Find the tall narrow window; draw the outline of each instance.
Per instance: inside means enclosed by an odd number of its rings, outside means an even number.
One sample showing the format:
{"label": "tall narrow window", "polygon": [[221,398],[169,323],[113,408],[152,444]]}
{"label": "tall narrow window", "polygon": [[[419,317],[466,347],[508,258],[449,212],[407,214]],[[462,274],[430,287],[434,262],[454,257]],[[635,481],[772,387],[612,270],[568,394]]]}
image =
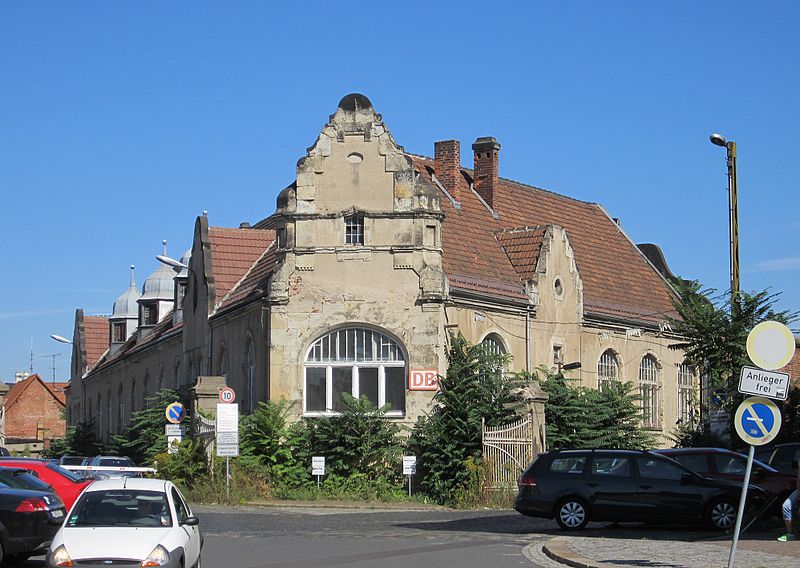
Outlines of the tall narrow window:
{"label": "tall narrow window", "polygon": [[115,343],[123,343],[126,339],[126,325],[127,324],[123,323],[116,322],[112,324],[112,341]]}
{"label": "tall narrow window", "polygon": [[255,356],[254,347],[252,339],[248,338],[245,357],[245,380],[247,387],[248,406],[250,414],[254,411],[255,407],[254,379],[255,365]]}
{"label": "tall narrow window", "polygon": [[364,245],[364,218],[360,215],[352,215],[345,217],[345,244]]}
{"label": "tall narrow window", "polygon": [[157,304],[141,304],[141,325],[146,326],[152,326],[158,324],[158,309]]}
{"label": "tall narrow window", "polygon": [[118,388],[118,419],[116,432],[121,433],[124,427],[125,413],[125,404],[123,394],[123,387],[121,383]]}
{"label": "tall narrow window", "polygon": [[619,382],[619,367],[616,355],[613,350],[609,349],[602,354],[598,363],[598,389],[602,390],[608,387],[613,382]]}
{"label": "tall narrow window", "polygon": [[690,365],[685,362],[678,367],[678,417],[682,425],[694,425],[696,422],[695,407],[698,396],[698,392],[697,375],[695,369]]}
{"label": "tall narrow window", "polygon": [[405,413],[406,367],[403,351],[393,339],[375,330],[353,327],[336,330],[321,337],[312,344],[306,357],[304,402],[305,414],[312,415],[336,413],[344,409],[342,396],[345,392],[356,398],[365,397],[376,407],[390,405],[386,416],[401,416]]}
{"label": "tall narrow window", "polygon": [[658,381],[658,364],[654,356],[648,354],[643,357],[640,363],[639,370],[639,392],[641,401],[642,421],[642,427],[658,428],[660,423],[659,416]]}

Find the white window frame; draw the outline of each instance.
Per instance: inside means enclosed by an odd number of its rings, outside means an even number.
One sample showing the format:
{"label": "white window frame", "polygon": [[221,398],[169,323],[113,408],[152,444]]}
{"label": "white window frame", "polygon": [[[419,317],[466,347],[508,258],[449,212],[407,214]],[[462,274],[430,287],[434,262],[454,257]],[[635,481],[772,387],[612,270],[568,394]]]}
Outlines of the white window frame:
{"label": "white window frame", "polygon": [[612,349],[606,349],[601,355],[598,361],[597,373],[598,377],[598,390],[602,390],[605,386],[609,385],[613,382],[620,382],[619,369],[620,366],[616,352]]}
{"label": "white window frame", "polygon": [[344,217],[345,231],[345,244],[350,245],[365,245],[365,227],[364,216],[359,214],[353,214]]}
{"label": "white window frame", "polygon": [[695,368],[684,361],[678,368],[678,379],[677,383],[678,395],[678,418],[683,425],[688,424],[693,425],[695,422],[694,409],[698,394],[698,388],[697,373]]}
{"label": "white window frame", "polygon": [[[378,369],[378,409],[386,403],[386,369],[398,368],[403,370],[403,410],[391,409],[386,412],[387,417],[405,417],[407,398],[407,385],[405,381],[407,374],[406,356],[399,342],[374,328],[350,326],[336,329],[316,339],[306,352],[304,367],[303,411],[305,416],[334,416],[340,413],[333,410],[333,381],[334,368],[351,368],[351,394],[355,399],[360,397],[360,369]],[[325,369],[325,411],[308,410],[307,387],[307,372],[309,368]],[[371,342],[369,359],[367,358],[364,344],[367,335],[365,331],[369,333]],[[346,333],[354,332],[352,346],[347,340]],[[361,358],[358,353],[359,336],[362,343]]]}
{"label": "white window frame", "polygon": [[647,354],[642,357],[640,362],[638,375],[639,379],[639,386],[640,406],[642,414],[642,426],[648,428],[660,428],[660,421],[659,380],[660,368],[657,359],[651,354]]}

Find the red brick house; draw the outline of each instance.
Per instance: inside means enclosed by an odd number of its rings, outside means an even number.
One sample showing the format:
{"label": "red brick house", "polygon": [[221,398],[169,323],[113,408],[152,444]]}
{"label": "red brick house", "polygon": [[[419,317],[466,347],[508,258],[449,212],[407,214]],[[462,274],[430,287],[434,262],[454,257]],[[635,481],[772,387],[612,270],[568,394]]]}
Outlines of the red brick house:
{"label": "red brick house", "polygon": [[5,419],[5,432],[6,446],[11,450],[21,450],[27,447],[34,452],[48,446],[51,439],[65,435],[66,425],[64,413],[66,398],[64,390],[68,383],[60,382],[44,382],[39,375],[34,374],[10,387],[3,404]]}

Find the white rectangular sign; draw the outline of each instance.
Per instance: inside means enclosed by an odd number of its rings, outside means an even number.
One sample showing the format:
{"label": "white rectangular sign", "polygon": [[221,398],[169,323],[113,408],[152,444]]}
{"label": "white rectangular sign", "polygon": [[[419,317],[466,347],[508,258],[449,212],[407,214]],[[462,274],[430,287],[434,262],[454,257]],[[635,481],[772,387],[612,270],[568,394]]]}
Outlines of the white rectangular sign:
{"label": "white rectangular sign", "polygon": [[168,454],[174,454],[178,453],[178,447],[182,440],[182,436],[167,436],[167,446]]}
{"label": "white rectangular sign", "polygon": [[416,456],[403,456],[402,461],[403,459],[403,475],[411,475],[416,474]]}
{"label": "white rectangular sign", "polygon": [[185,435],[185,426],[182,424],[165,424],[165,436],[181,436]]}
{"label": "white rectangular sign", "polygon": [[217,404],[216,427],[217,432],[238,432],[238,404]]}
{"label": "white rectangular sign", "polygon": [[787,400],[790,381],[790,374],[764,370],[759,368],[744,366],[741,371],[739,387],[738,390],[742,393],[783,400]]}
{"label": "white rectangular sign", "polygon": [[312,459],[312,475],[325,475],[325,457],[313,456]]}
{"label": "white rectangular sign", "polygon": [[216,433],[217,445],[238,445],[239,441],[238,432],[228,432],[221,431]]}
{"label": "white rectangular sign", "polygon": [[238,444],[223,445],[217,444],[216,449],[217,449],[216,454],[219,457],[237,457],[239,454],[239,449]]}

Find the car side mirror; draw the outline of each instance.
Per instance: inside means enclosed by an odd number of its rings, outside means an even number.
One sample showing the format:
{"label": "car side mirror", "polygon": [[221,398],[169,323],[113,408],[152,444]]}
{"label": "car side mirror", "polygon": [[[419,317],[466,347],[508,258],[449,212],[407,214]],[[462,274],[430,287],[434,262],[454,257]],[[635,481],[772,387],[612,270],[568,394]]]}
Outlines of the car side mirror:
{"label": "car side mirror", "polygon": [[181,525],[194,526],[198,526],[199,524],[199,518],[195,516],[189,516],[180,523]]}

